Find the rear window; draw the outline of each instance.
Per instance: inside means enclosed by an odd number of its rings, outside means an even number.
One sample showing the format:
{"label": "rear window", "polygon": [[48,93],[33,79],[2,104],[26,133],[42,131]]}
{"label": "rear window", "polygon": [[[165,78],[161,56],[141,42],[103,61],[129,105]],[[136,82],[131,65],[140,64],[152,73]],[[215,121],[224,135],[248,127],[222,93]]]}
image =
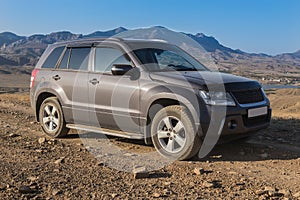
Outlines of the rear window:
{"label": "rear window", "polygon": [[61,54],[65,47],[63,45],[62,47],[58,47],[52,51],[45,61],[43,65],[42,64],[42,68],[55,68],[55,66],[58,60],[61,55]]}

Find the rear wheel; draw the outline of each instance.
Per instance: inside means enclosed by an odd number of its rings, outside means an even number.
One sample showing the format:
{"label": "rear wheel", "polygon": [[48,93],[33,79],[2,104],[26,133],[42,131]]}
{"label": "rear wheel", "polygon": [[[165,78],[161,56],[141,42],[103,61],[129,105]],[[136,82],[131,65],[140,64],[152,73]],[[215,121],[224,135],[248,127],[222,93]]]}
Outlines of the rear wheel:
{"label": "rear wheel", "polygon": [[40,107],[39,114],[39,121],[43,130],[45,134],[53,138],[63,137],[66,136],[69,130],[66,126],[66,124],[64,120],[63,113],[60,105],[56,97],[50,97],[46,99],[45,99],[41,105]]}
{"label": "rear wheel", "polygon": [[183,160],[188,159],[194,156],[199,150],[202,144],[200,137],[196,134],[195,127],[192,122],[191,117],[188,112],[186,108],[182,106],[175,105],[166,107],[157,112],[153,119],[151,126],[151,133],[152,141],[156,149],[164,156],[173,159],[179,160]]}

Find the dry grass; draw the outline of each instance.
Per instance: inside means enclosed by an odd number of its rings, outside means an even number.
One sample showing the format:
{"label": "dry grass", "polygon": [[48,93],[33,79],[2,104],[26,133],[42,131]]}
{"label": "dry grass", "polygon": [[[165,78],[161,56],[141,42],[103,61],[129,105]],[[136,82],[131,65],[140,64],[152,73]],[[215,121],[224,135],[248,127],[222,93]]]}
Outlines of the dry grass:
{"label": "dry grass", "polygon": [[7,99],[11,100],[11,103],[17,104],[17,103],[21,104],[21,102],[25,103],[29,103],[30,101],[30,97],[28,92],[23,93],[19,92],[21,93],[5,93],[1,94],[1,100],[7,100]]}
{"label": "dry grass", "polygon": [[295,119],[300,119],[300,89],[281,89],[271,92],[268,96],[270,100],[272,109],[273,109],[273,117],[288,119],[294,118]]}
{"label": "dry grass", "polygon": [[5,88],[28,88],[30,83],[30,75],[24,74],[7,74],[9,75],[4,74],[0,74],[0,87]]}

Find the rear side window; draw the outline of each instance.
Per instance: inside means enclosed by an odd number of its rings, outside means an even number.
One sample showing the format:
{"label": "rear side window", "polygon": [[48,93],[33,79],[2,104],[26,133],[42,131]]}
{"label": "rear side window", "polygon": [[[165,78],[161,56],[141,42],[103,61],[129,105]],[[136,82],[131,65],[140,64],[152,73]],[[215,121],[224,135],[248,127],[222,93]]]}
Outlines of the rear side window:
{"label": "rear side window", "polygon": [[69,69],[78,70],[87,70],[88,68],[89,55],[90,53],[91,48],[72,48],[68,67]]}
{"label": "rear side window", "polygon": [[55,66],[58,60],[61,55],[61,54],[65,47],[57,47],[57,48],[53,50],[47,58],[42,66],[42,68],[55,68]]}

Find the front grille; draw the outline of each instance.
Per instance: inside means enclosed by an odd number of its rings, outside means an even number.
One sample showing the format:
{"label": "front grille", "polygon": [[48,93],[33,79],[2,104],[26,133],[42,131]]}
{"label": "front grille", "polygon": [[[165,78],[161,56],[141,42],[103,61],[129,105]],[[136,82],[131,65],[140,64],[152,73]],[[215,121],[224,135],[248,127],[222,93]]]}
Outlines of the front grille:
{"label": "front grille", "polygon": [[237,91],[231,92],[237,101],[241,104],[255,103],[258,102],[263,101],[264,99],[262,92],[260,88],[256,89],[246,90],[241,91]]}

